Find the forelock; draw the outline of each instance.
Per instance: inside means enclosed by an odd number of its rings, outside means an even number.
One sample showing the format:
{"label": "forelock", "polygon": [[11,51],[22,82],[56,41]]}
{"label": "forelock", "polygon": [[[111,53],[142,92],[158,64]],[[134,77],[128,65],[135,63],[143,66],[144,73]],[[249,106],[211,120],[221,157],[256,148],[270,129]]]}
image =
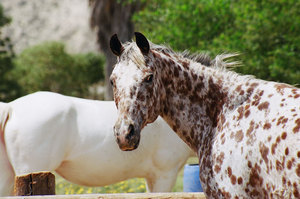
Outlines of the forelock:
{"label": "forelock", "polygon": [[136,64],[139,68],[143,66],[145,66],[145,60],[143,55],[139,49],[135,42],[127,42],[123,44],[124,50],[122,53],[122,55],[120,57],[120,61],[122,61],[129,62],[130,60]]}

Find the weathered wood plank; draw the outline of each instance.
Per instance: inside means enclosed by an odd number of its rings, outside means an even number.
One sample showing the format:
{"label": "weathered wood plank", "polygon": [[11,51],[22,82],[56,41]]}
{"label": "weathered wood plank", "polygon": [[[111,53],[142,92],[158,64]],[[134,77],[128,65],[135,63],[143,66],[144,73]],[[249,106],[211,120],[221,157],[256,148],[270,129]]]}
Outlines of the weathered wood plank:
{"label": "weathered wood plank", "polygon": [[93,194],[73,195],[57,195],[37,196],[32,196],[12,197],[4,197],[4,199],[46,199],[44,198],[51,199],[205,199],[205,197],[204,193],[193,193],[174,192],[170,193],[131,193],[111,194]]}
{"label": "weathered wood plank", "polygon": [[52,173],[48,172],[39,172],[37,173],[31,173],[26,175],[16,176],[15,179],[14,194],[17,196],[21,196],[42,195],[55,195],[55,177]]}

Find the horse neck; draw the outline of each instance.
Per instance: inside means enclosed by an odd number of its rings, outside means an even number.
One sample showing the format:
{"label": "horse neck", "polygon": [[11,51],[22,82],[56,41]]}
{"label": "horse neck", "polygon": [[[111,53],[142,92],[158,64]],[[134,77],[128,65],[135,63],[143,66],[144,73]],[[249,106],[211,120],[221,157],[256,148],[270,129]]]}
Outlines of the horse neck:
{"label": "horse neck", "polygon": [[[234,73],[220,69],[203,66],[199,63],[183,58],[179,59],[170,55],[160,54],[161,55],[154,54],[154,57],[158,58],[155,63],[160,72],[162,88],[163,88],[160,114],[180,137],[195,151],[199,153],[200,146],[205,146],[213,140],[215,129],[227,110],[232,110],[247,99],[254,89],[251,78],[238,75]],[[246,81],[249,88],[241,87]]]}

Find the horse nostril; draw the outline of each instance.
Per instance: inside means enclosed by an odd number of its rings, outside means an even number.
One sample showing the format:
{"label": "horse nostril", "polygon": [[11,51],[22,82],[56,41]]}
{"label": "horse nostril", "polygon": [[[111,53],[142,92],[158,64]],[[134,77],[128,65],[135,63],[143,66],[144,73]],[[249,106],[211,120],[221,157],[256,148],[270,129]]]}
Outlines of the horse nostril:
{"label": "horse nostril", "polygon": [[119,136],[119,132],[116,131],[116,127],[114,125],[113,130],[115,136]]}
{"label": "horse nostril", "polygon": [[126,139],[130,140],[132,136],[133,136],[135,132],[134,127],[131,123],[128,128],[128,132],[130,132],[126,135]]}

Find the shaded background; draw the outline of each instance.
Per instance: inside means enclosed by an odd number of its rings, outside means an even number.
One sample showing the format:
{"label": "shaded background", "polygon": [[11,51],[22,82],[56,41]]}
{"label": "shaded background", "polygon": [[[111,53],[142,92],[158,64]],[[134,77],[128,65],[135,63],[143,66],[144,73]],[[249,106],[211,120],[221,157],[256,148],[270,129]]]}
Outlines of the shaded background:
{"label": "shaded background", "polygon": [[163,0],[47,0],[0,0],[0,101],[9,101],[26,94],[41,90],[47,90],[80,97],[112,100],[111,84],[107,84],[112,67],[116,60],[110,51],[108,44],[111,34],[118,33],[121,41],[131,40],[134,31],[142,31],[153,43],[167,44],[177,51],[188,49],[192,52],[208,52],[212,57],[222,52],[239,52],[243,66],[234,70],[240,73],[254,75],[261,79],[284,82],[298,86],[300,82],[300,55],[299,51],[300,41],[300,2],[296,0],[279,0],[269,1],[247,0],[243,1],[233,0],[175,0],[171,1]]}

